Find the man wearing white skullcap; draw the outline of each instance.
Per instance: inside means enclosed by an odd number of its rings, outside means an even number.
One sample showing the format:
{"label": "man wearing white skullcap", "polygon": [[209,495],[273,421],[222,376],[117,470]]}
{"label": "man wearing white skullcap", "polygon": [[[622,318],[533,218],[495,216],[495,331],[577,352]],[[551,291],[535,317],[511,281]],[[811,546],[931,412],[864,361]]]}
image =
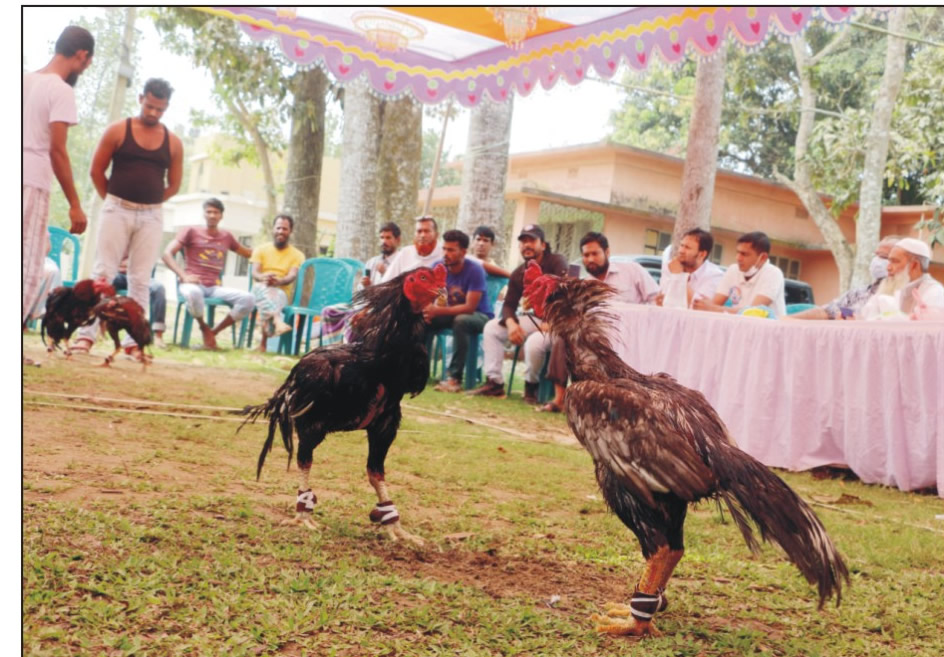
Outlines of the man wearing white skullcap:
{"label": "man wearing white skullcap", "polygon": [[909,316],[917,306],[944,309],[944,286],[928,274],[931,251],[929,246],[923,241],[913,238],[905,238],[898,241],[889,253],[888,275],[877,291],[877,295],[893,295],[897,297],[900,311]]}

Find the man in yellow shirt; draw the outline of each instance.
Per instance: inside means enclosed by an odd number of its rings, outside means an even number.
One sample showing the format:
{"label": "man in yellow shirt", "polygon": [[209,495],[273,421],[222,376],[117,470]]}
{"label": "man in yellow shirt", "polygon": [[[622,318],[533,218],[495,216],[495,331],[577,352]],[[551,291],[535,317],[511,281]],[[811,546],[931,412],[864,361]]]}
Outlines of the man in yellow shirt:
{"label": "man in yellow shirt", "polygon": [[288,304],[289,294],[305,256],[300,250],[288,244],[294,225],[293,217],[282,213],[276,217],[273,223],[273,242],[262,245],[254,249],[250,258],[251,274],[254,283],[252,292],[255,298],[256,308],[259,315],[261,336],[259,348],[261,352],[266,352],[266,342],[268,337],[291,331],[291,327],[282,320],[282,310]]}

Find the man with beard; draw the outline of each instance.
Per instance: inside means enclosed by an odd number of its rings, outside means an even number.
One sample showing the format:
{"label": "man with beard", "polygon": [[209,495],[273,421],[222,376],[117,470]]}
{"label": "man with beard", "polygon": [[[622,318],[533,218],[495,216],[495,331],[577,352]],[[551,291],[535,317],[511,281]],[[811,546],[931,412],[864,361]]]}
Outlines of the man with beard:
{"label": "man with beard", "polygon": [[447,296],[445,305],[431,304],[423,309],[423,316],[432,331],[449,328],[453,331],[453,353],[448,369],[448,379],[437,385],[435,390],[458,393],[462,388],[462,380],[468,351],[472,336],[481,333],[486,323],[494,314],[486,292],[486,272],[479,262],[466,257],[470,239],[463,231],[449,230],[443,234],[443,257],[441,261],[447,270]]}
{"label": "man with beard", "polygon": [[94,52],[95,39],[86,29],[76,26],[68,26],[56,41],[54,56],[44,68],[24,75],[22,81],[22,256],[23,278],[21,323],[25,325],[30,311],[38,300],[43,280],[43,265],[48,244],[47,228],[51,179],[54,174],[69,204],[70,233],[81,234],[85,231],[87,220],[76,191],[67,146],[68,127],[77,124],[77,113],[73,88],[80,74],[90,65]]}
{"label": "man with beard", "polygon": [[280,214],[273,220],[273,241],[255,248],[250,258],[251,274],[254,284],[252,291],[259,316],[261,333],[259,350],[265,352],[267,348],[267,337],[274,335],[278,336],[293,329],[282,320],[282,311],[287,304],[292,285],[296,280],[299,269],[305,259],[303,252],[288,243],[294,226],[294,219],[290,215]]}
{"label": "man with beard", "polygon": [[873,318],[882,316],[880,305],[882,297],[893,297],[898,310],[905,315],[910,315],[919,305],[928,308],[944,309],[944,287],[927,273],[930,262],[931,248],[923,241],[913,238],[905,238],[898,241],[888,255],[888,275],[879,285],[874,296],[863,306],[860,315],[865,318]]}
{"label": "man with beard", "polygon": [[[658,293],[659,288],[651,276],[642,266],[635,262],[613,263],[609,261],[609,245],[606,236],[598,232],[588,232],[580,241],[583,266],[590,276],[606,283],[617,291],[614,300],[626,303],[644,304],[654,299]],[[555,392],[554,399],[536,410],[548,412],[562,412],[566,383],[568,377],[564,352],[559,341],[546,338],[543,345],[545,354],[549,350],[551,354],[546,377],[554,382]]]}
{"label": "man with beard", "polygon": [[[120,263],[126,254],[128,258],[127,280],[129,296],[145,308],[150,308],[150,277],[159,254],[163,231],[162,203],[177,193],[181,184],[183,155],[182,141],[161,123],[161,118],[168,106],[173,89],[164,79],[150,78],[139,96],[140,114],[114,123],[107,128],[94,153],[90,174],[99,196],[104,199],[96,239],[96,251],[92,277],[111,281],[118,272]],[[96,322],[80,331],[73,351],[88,352],[96,338],[98,327]],[[130,336],[126,335],[123,345],[127,353],[138,360],[144,356]],[[110,165],[110,178],[106,175]]]}
{"label": "man with beard", "polygon": [[382,278],[398,250],[400,245],[401,231],[398,225],[393,222],[388,222],[381,227],[379,232],[381,253],[368,260],[365,266],[366,270],[365,275],[360,282],[363,287],[381,282]]}
{"label": "man with beard", "polygon": [[438,260],[442,259],[442,248],[438,241],[438,225],[432,216],[421,216],[416,219],[415,231],[413,244],[402,249],[395,256],[383,275],[382,282],[386,282],[405,272],[409,271],[421,266],[430,267]]}
{"label": "man with beard", "polygon": [[802,319],[839,320],[854,319],[864,306],[876,293],[882,283],[886,280],[888,272],[888,258],[891,250],[901,238],[894,236],[887,236],[881,240],[875,251],[870,266],[870,273],[874,281],[867,286],[850,290],[844,294],[823,306],[812,308],[786,317],[790,319]]}
{"label": "man with beard", "polygon": [[531,312],[519,312],[519,305],[523,292],[524,269],[531,260],[535,260],[541,267],[543,273],[559,276],[567,276],[568,262],[563,256],[551,253],[542,228],[534,223],[524,226],[518,237],[519,251],[525,262],[511,273],[500,317],[487,322],[483,331],[484,373],[486,380],[484,384],[472,392],[472,394],[501,398],[505,396],[502,369],[505,341],[524,346],[525,354],[525,391],[524,400],[529,403],[536,403],[539,378],[546,350],[544,346],[545,335],[538,331],[540,323]]}
{"label": "man with beard", "polygon": [[681,240],[675,257],[663,263],[663,269],[660,284],[660,293],[655,300],[658,305],[662,305],[667,291],[672,284],[683,283],[687,293],[686,306],[690,307],[694,298],[711,299],[723,276],[724,272],[721,268],[708,260],[714,245],[713,237],[709,232],[696,228],[684,234]]}

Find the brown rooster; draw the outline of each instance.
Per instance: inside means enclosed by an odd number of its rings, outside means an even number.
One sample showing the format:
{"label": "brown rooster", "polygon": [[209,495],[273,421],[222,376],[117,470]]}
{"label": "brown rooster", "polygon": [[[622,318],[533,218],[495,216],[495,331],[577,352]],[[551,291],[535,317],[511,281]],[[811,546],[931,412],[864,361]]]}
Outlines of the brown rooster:
{"label": "brown rooster", "polygon": [[144,370],[146,370],[148,358],[144,352],[144,348],[152,343],[152,335],[149,323],[143,309],[138,302],[129,297],[115,296],[99,303],[94,309],[95,314],[101,322],[101,330],[103,334],[107,332],[114,341],[115,351],[107,356],[102,366],[107,367],[113,362],[115,355],[121,351],[121,346],[119,338],[119,331],[123,329],[127,332],[139,347]]}
{"label": "brown rooster", "polygon": [[115,296],[115,289],[103,279],[96,280],[85,279],[79,281],[72,287],[61,286],[54,289],[47,298],[46,309],[41,325],[41,338],[46,345],[45,337],[48,332],[52,344],[47,345],[47,351],[51,353],[55,349],[59,349],[59,342],[66,341],[65,357],[70,358],[72,353],[69,344],[72,334],[80,327],[92,323],[95,318],[95,306],[105,297]]}
{"label": "brown rooster", "polygon": [[328,433],[366,429],[368,441],[367,472],[369,482],[376,492],[378,503],[370,513],[370,520],[385,527],[392,539],[403,538],[422,543],[420,539],[407,533],[401,526],[398,513],[387,491],[383,466],[387,453],[396,436],[401,418],[400,401],[405,394],[417,395],[422,392],[429,377],[429,359],[424,340],[425,330],[422,309],[434,300],[445,285],[446,273],[441,264],[434,270],[422,267],[405,273],[385,283],[364,288],[354,299],[354,308],[364,308],[354,326],[354,342],[321,347],[308,353],[295,365],[285,382],[265,404],[244,409],[248,422],[261,415],[269,419],[268,435],[258,459],[257,480],[278,428],[291,463],[294,430],[298,437],[297,465],[301,473],[294,522],[315,529],[311,517],[317,498],[308,485],[314,450],[325,438]]}
{"label": "brown rooster", "polygon": [[762,539],[778,544],[809,582],[818,586],[820,608],[832,594],[840,603],[842,579],[849,580],[846,566],[815,513],[780,478],[735,446],[719,416],[700,392],[686,388],[664,373],[646,377],[625,364],[611,348],[607,331],[613,320],[604,307],[615,291],[597,279],[564,279],[542,274],[539,267],[529,267],[525,276],[526,294],[536,312],[564,344],[568,368],[574,383],[567,391],[565,407],[570,428],[594,460],[597,480],[607,505],[639,539],[646,565],[628,607],[610,609],[596,629],[613,634],[657,635],[651,619],[668,605],[663,591],[683,552],[683,527],[688,504],[709,497],[725,503],[749,548],[759,549],[748,516],[757,525]]}

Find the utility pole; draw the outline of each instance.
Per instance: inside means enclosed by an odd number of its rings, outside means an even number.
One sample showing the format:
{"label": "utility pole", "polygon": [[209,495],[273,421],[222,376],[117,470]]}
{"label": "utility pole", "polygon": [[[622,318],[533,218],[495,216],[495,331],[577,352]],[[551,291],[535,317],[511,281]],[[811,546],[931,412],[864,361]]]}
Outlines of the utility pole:
{"label": "utility pole", "polygon": [[428,191],[423,211],[423,216],[429,216],[432,200],[436,185],[446,133],[446,129],[452,110],[453,102],[451,99],[445,111],[439,142],[436,155],[433,164]]}
{"label": "utility pole", "polygon": [[[110,106],[108,124],[109,125],[120,118],[124,105],[126,92],[130,84],[134,71],[131,61],[131,54],[134,36],[134,25],[136,18],[136,7],[127,7],[124,32],[121,47],[120,60],[118,68],[116,82]],[[103,203],[97,192],[93,190],[92,198],[87,215],[88,223],[83,244],[79,278],[90,278],[94,260],[94,254],[97,236],[99,214]]]}

